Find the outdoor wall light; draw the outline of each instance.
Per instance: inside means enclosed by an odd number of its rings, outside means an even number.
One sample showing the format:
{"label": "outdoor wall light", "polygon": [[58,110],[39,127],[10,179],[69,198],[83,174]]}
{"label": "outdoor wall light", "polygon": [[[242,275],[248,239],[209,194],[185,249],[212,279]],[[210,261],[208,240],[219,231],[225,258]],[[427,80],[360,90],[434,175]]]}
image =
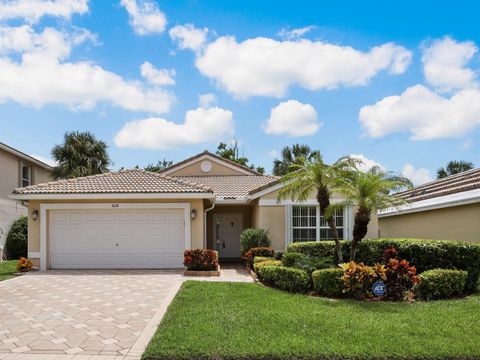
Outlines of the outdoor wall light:
{"label": "outdoor wall light", "polygon": [[33,210],[31,216],[34,221],[36,221],[38,218],[39,214],[38,210]]}
{"label": "outdoor wall light", "polygon": [[196,209],[192,209],[191,212],[191,219],[194,220],[196,218],[197,214]]}

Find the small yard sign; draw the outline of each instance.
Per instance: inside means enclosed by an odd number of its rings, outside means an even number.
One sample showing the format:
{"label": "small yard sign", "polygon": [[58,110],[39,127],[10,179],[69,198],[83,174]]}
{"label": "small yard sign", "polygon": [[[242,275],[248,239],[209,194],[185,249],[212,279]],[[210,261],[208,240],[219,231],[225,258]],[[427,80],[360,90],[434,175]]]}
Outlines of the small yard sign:
{"label": "small yard sign", "polygon": [[387,290],[386,287],[386,286],[383,281],[376,281],[372,286],[372,291],[375,296],[383,296],[385,295]]}

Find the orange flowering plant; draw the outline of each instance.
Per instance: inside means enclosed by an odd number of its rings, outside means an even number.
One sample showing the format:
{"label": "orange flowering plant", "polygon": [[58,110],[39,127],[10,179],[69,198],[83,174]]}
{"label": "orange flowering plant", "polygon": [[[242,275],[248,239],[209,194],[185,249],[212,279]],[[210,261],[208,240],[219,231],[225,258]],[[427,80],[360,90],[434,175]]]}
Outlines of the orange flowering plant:
{"label": "orange flowering plant", "polygon": [[18,261],[16,265],[16,268],[17,272],[27,272],[31,270],[33,266],[32,261],[24,257],[21,257]]}

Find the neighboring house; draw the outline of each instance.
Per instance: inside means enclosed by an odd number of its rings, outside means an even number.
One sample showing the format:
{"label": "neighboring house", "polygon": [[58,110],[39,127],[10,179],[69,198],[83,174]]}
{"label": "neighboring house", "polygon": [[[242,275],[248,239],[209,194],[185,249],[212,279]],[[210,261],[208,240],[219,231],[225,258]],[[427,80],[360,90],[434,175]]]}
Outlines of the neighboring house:
{"label": "neighboring house", "polygon": [[[182,267],[184,248],[206,248],[218,250],[221,259],[240,258],[240,233],[247,227],[263,228],[269,231],[273,248],[281,251],[292,241],[322,240],[330,238],[328,226],[320,215],[315,196],[300,205],[291,201],[277,202],[277,195],[281,185],[278,177],[264,175],[208,152],[204,152],[174,165],[159,173],[154,173],[141,170],[127,170],[27,187],[15,190],[12,199],[29,201],[29,257],[43,270],[50,268],[177,268]],[[346,208],[336,215],[339,232],[343,238],[350,239],[352,235],[353,208]],[[377,237],[377,217],[372,220],[370,236]]]}
{"label": "neighboring house", "polygon": [[480,169],[475,169],[446,177],[398,194],[410,203],[395,209],[388,209],[379,212],[379,219],[380,237],[413,237],[433,239],[448,239],[475,242],[480,242]]}
{"label": "neighboring house", "polygon": [[13,221],[22,215],[27,215],[27,207],[20,202],[14,201],[9,198],[13,188],[32,185],[36,183],[50,181],[50,176],[52,168],[48,165],[7,145],[0,142],[0,246],[4,245],[7,234]]}

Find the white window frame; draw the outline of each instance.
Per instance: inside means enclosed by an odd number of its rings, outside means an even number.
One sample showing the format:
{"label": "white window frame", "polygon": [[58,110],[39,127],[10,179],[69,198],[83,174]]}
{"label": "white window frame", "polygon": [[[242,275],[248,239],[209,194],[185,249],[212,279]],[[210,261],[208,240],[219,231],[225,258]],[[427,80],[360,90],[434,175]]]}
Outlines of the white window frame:
{"label": "white window frame", "polygon": [[[296,205],[292,207],[292,242],[294,239],[294,230],[297,229],[304,229],[308,230],[315,229],[316,233],[316,241],[319,241],[319,215],[318,206],[306,205]],[[315,208],[315,226],[294,226],[294,220],[293,222],[294,214],[294,208]],[[307,216],[309,224],[310,222],[310,218],[312,218],[313,217],[309,215],[310,210],[308,210],[308,214]],[[299,216],[300,219],[304,216]]]}
{"label": "white window frame", "polygon": [[[315,204],[309,203],[292,203],[285,206],[285,240],[286,246],[293,242],[293,207],[296,206],[302,207],[303,206],[316,206],[316,242],[325,241],[320,239],[320,229],[324,229],[329,227],[320,227],[320,211],[318,203],[314,205]],[[351,240],[353,236],[352,230],[353,218],[353,206],[345,206],[343,209],[343,240]]]}
{"label": "white window frame", "polygon": [[[21,187],[24,187],[32,185],[32,170],[33,172],[32,166],[22,162],[21,164],[21,168],[20,172],[21,172],[20,177]],[[27,168],[28,170],[28,179],[26,178],[24,178],[24,168]],[[24,181],[28,181],[28,185],[24,185]]]}

